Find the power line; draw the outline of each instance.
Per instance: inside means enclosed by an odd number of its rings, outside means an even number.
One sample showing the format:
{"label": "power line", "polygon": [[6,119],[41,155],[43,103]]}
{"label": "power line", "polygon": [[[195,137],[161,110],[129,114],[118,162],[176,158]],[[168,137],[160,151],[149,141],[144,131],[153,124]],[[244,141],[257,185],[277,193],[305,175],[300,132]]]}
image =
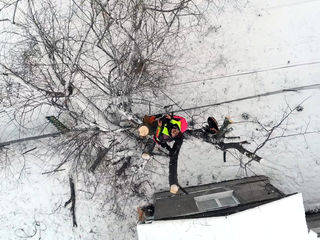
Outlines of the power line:
{"label": "power line", "polygon": [[[188,116],[188,117],[192,118],[193,117],[189,114],[177,103],[167,94],[162,90],[159,88],[159,89],[162,93],[163,94],[171,101],[178,107],[179,107],[180,111],[178,112],[185,112]],[[152,81],[151,83],[156,87],[156,86]],[[172,111],[175,112],[177,111]],[[165,112],[164,114],[166,114]]]}
{"label": "power line", "polygon": [[[56,137],[60,135],[62,135],[66,133],[65,131],[60,131],[58,132],[57,132],[41,135],[34,136],[22,138],[12,140],[4,142],[0,142],[0,148],[6,146],[13,144],[19,143],[22,142],[30,141],[35,140],[52,137]],[[99,130],[95,128],[89,129],[91,128],[85,128],[83,129],[71,129],[70,132],[83,132],[94,131]]]}
{"label": "power line", "polygon": [[45,138],[51,137],[55,137],[60,135],[64,133],[62,132],[56,132],[54,133],[46,134],[42,135],[29,137],[13,140],[5,142],[1,142],[0,144],[0,148],[6,146],[17,143],[28,141],[40,139]]}
{"label": "power line", "polygon": [[311,65],[320,64],[320,61],[312,61],[314,62],[301,63],[289,65],[275,67],[267,68],[259,70],[256,70],[245,72],[233,74],[228,75],[216,76],[208,78],[200,79],[178,83],[173,83],[170,85],[174,86],[187,84],[201,82],[210,81],[220,79],[228,78],[232,77],[241,76],[259,73],[263,72],[272,71],[289,68]]}
{"label": "power line", "polygon": [[289,7],[297,5],[305,4],[318,1],[320,0],[306,0],[308,1],[303,1],[286,4],[278,5],[272,7],[266,8],[268,10],[280,8],[285,7]]}
{"label": "power line", "polygon": [[300,90],[304,90],[320,88],[320,84],[311,84],[313,85],[309,85],[291,88],[284,89],[265,93],[251,96],[240,98],[224,101],[216,103],[208,104],[200,106],[193,107],[189,108],[185,108],[181,110],[173,110],[173,112],[179,112],[184,111],[184,112],[192,110],[197,109],[214,106],[216,106],[229,103],[240,101],[257,98],[267,96],[274,95],[287,92],[295,92]]}

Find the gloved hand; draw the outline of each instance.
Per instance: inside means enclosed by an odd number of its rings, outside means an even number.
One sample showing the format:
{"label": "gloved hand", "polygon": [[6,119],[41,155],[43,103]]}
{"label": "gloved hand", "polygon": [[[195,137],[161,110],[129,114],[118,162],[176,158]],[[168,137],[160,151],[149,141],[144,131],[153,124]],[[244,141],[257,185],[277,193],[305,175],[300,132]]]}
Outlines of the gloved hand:
{"label": "gloved hand", "polygon": [[174,184],[170,186],[170,192],[174,194],[176,194],[178,192],[179,188],[176,184]]}

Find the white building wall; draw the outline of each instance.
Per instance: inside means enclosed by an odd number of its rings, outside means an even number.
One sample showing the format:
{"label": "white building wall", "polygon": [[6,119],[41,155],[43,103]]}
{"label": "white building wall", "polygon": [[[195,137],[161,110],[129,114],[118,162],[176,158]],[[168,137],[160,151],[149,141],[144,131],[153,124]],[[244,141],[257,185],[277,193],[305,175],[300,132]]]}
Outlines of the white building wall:
{"label": "white building wall", "polygon": [[155,221],[149,224],[144,224],[138,225],[138,232],[139,240],[167,240],[171,239],[178,240],[200,240],[204,239],[217,240],[296,240],[310,239],[311,235],[309,235],[306,222],[302,196],[301,194],[297,194],[257,207],[234,214],[227,217],[216,217],[166,221]]}

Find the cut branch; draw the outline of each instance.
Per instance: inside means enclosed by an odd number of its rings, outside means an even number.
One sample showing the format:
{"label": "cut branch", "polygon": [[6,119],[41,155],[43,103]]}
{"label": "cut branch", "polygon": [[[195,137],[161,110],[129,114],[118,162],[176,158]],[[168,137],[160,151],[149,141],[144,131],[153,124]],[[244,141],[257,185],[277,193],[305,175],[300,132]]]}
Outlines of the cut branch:
{"label": "cut branch", "polygon": [[73,227],[77,227],[77,224],[75,210],[76,199],[75,192],[75,188],[74,183],[72,178],[70,177],[69,179],[71,195],[70,199],[65,203],[64,207],[65,207],[71,203],[71,207],[70,210],[72,215],[73,223]]}
{"label": "cut branch", "polygon": [[89,169],[90,172],[94,173],[96,169],[101,163],[103,159],[105,156],[109,151],[115,144],[115,140],[113,140],[109,146],[108,148],[103,148],[99,147],[97,157],[96,159]]}
{"label": "cut branch", "polygon": [[221,148],[220,149],[224,151],[228,149],[235,149],[239,151],[241,153],[249,158],[253,161],[255,161],[260,162],[262,158],[254,153],[255,152],[252,152],[243,147],[242,144],[246,144],[249,142],[245,141],[242,141],[244,142],[239,142],[225,143],[221,142],[217,145]]}

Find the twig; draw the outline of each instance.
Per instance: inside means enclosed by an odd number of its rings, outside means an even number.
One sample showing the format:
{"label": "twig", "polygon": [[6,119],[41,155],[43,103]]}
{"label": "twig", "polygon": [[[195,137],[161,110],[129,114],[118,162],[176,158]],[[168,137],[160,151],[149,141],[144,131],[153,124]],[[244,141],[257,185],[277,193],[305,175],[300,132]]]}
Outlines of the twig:
{"label": "twig", "polygon": [[15,6],[13,16],[12,23],[15,24],[15,18],[18,5],[18,2],[21,0],[17,0],[15,4]]}
{"label": "twig", "polygon": [[61,171],[64,171],[66,169],[55,169],[55,170],[44,172],[43,171],[42,175],[47,174],[53,173]]}
{"label": "twig", "polygon": [[21,154],[23,154],[23,155],[32,151],[38,148],[36,147],[33,148],[28,150]]}
{"label": "twig", "polygon": [[72,178],[70,176],[69,181],[70,185],[71,195],[70,199],[65,203],[64,207],[66,207],[68,204],[72,203],[70,210],[72,214],[73,223],[73,227],[77,227],[76,217],[75,210],[76,199],[75,192],[75,188],[74,183]]}
{"label": "twig", "polygon": [[226,162],[226,151],[223,151],[223,161]]}

